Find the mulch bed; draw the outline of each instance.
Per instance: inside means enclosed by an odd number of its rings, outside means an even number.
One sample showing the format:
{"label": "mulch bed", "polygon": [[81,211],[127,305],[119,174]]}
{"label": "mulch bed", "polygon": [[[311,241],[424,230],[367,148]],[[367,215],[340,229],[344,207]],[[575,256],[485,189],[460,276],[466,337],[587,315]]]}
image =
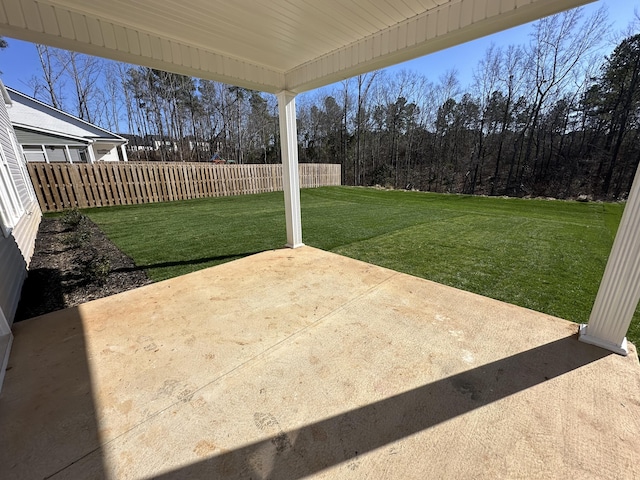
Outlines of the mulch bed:
{"label": "mulch bed", "polygon": [[144,271],[136,266],[132,259],[119,250],[104,234],[98,226],[82,215],[77,224],[70,224],[69,219],[62,217],[42,219],[35,246],[35,251],[30,264],[28,277],[25,281],[15,321],[26,319],[132,289],[151,283]]}

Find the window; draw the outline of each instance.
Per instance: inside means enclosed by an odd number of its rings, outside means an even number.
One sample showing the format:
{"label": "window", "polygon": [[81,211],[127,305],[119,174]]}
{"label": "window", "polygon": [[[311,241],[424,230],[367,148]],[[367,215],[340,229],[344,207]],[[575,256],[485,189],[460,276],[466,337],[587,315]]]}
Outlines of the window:
{"label": "window", "polygon": [[45,153],[42,146],[31,146],[25,145],[21,148],[23,148],[24,157],[27,162],[35,162],[46,163],[47,159]]}
{"label": "window", "polygon": [[50,163],[69,163],[69,159],[67,157],[66,151],[66,147],[50,145],[46,147],[47,152],[47,156]]}

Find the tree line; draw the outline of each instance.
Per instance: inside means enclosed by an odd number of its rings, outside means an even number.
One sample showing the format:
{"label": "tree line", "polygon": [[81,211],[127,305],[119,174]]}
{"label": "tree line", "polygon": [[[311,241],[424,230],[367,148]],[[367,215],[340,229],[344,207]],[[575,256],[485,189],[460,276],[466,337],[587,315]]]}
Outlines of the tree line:
{"label": "tree line", "polygon": [[[491,46],[475,66],[472,84],[463,90],[456,71],[449,71],[433,82],[421,73],[377,71],[352,78],[330,87],[298,96],[297,107],[300,162],[341,163],[344,185],[376,185],[429,191],[488,195],[573,197],[586,196],[603,199],[622,199],[628,192],[640,159],[640,37],[637,19],[607,57],[600,53],[603,40],[611,36],[603,9],[587,17],[580,8],[536,21],[527,45]],[[277,101],[274,96],[224,84],[105,60],[38,45],[43,74],[30,82],[35,97],[110,130],[132,134],[130,144],[137,149],[129,155],[142,160],[185,161],[209,161],[214,155],[238,163],[274,163],[280,161]],[[159,149],[147,148],[154,139]]]}

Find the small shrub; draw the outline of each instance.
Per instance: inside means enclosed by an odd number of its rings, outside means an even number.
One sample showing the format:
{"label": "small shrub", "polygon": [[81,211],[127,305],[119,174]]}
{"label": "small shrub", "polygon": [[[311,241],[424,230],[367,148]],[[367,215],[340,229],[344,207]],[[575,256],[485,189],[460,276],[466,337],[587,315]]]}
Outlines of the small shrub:
{"label": "small shrub", "polygon": [[65,211],[61,218],[61,222],[66,226],[69,233],[63,237],[63,242],[68,245],[75,248],[81,248],[86,246],[90,243],[92,234],[88,224],[88,220],[76,207]]}
{"label": "small shrub", "polygon": [[75,229],[82,221],[85,217],[76,207],[71,209],[65,210],[61,218],[62,223],[69,229]]}
{"label": "small shrub", "polygon": [[93,259],[89,264],[88,273],[90,278],[99,283],[102,284],[106,281],[111,271],[111,263],[107,256],[100,256]]}
{"label": "small shrub", "polygon": [[63,242],[68,245],[75,248],[81,248],[87,246],[91,241],[92,233],[83,216],[80,221],[74,228],[74,229],[63,238]]}
{"label": "small shrub", "polygon": [[92,281],[102,285],[106,281],[111,271],[111,263],[108,257],[103,255],[98,255],[94,248],[91,252],[87,252],[88,256],[81,262],[81,268],[82,276],[88,281]]}

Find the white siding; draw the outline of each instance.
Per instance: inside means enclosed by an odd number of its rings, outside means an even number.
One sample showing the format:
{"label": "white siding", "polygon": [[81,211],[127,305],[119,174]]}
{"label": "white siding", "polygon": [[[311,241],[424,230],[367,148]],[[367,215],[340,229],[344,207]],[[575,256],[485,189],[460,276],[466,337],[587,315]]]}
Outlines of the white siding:
{"label": "white siding", "polygon": [[11,145],[11,150],[15,158],[15,162],[9,162],[10,164],[11,172],[21,201],[23,206],[27,207],[29,203],[37,200],[36,195],[31,182],[26,165],[26,160],[23,155],[15,132],[11,126],[6,126],[5,129]]}
{"label": "white siding", "polygon": [[[9,119],[4,100],[0,102],[0,148],[4,162],[0,167],[4,169],[3,174],[4,181],[0,181],[0,200],[3,213],[7,212],[0,221],[3,225],[0,241],[0,309],[8,324],[12,324],[19,299],[22,286],[33,251],[41,214],[34,191],[26,171],[26,166]],[[4,205],[9,199],[13,205]],[[0,89],[4,88],[0,83]]]}
{"label": "white siding", "polygon": [[80,156],[79,147],[92,149],[93,155],[88,155],[98,161],[119,161],[118,148],[126,143],[125,139],[103,129],[45,104],[12,89],[7,89],[12,102],[9,112],[9,117],[17,132],[17,138],[16,143],[22,145],[25,155],[19,152],[18,156],[29,161],[53,163],[58,162],[72,163],[87,162],[89,158]]}
{"label": "white siding", "polygon": [[[0,276],[0,307],[10,327],[13,322],[14,316],[19,301],[22,285],[27,274],[27,260],[23,255],[18,245],[17,240],[13,235],[6,237],[0,235],[0,262],[2,273]],[[29,236],[28,228],[22,228],[22,240]],[[30,243],[30,252],[32,253],[34,245]],[[35,226],[35,230],[37,233],[37,227],[38,221]],[[31,225],[25,225],[25,227],[31,227]]]}
{"label": "white siding", "polygon": [[99,143],[97,142],[90,147],[93,148],[96,161],[119,161],[118,150],[118,146],[116,145],[105,143]]}
{"label": "white siding", "polygon": [[12,229],[19,219],[23,210],[23,206],[20,201],[17,189],[12,179],[11,168],[2,146],[2,142],[0,142],[0,225],[2,233],[5,237],[9,235]]}
{"label": "white siding", "polygon": [[13,338],[10,328],[13,322],[20,297],[22,287],[33,251],[41,214],[32,185],[27,174],[25,162],[10,122],[5,103],[8,102],[8,95],[1,81],[0,83],[0,155],[0,299],[0,390],[1,388]]}

